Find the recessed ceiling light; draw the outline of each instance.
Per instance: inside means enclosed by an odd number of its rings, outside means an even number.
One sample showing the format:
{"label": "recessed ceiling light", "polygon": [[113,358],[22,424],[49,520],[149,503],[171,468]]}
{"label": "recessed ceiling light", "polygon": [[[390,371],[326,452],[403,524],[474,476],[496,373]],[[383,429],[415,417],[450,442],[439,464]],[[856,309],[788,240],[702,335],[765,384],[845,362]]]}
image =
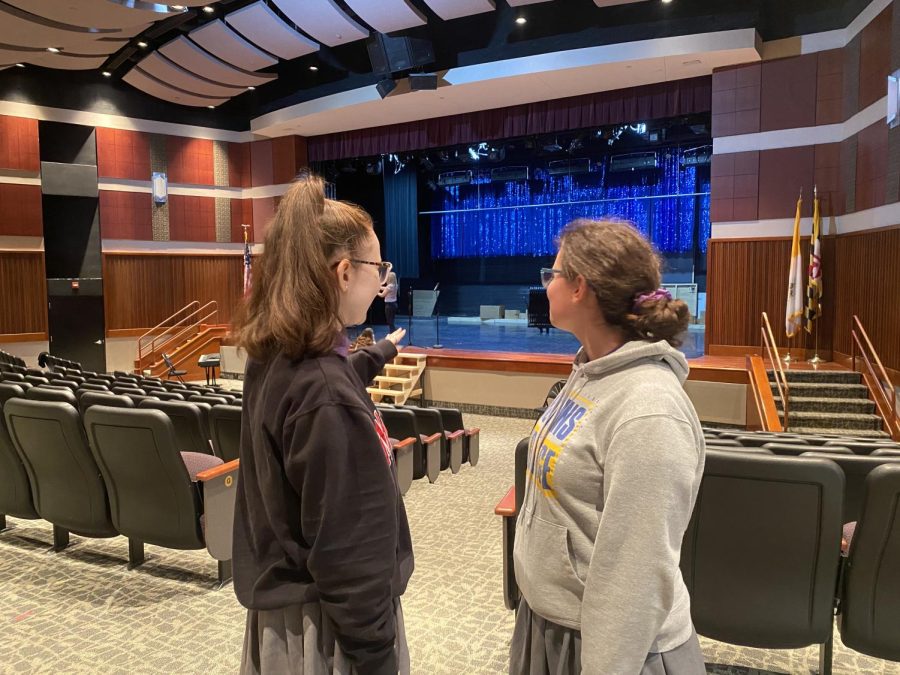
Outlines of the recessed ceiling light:
{"label": "recessed ceiling light", "polygon": [[142,48],[147,48],[148,44],[147,42],[143,41],[139,41],[137,44],[138,47],[144,49]]}
{"label": "recessed ceiling light", "polygon": [[518,16],[520,17],[516,18],[515,23],[519,25],[523,25],[527,23],[527,19],[522,16]]}
{"label": "recessed ceiling light", "polygon": [[669,4],[674,0],[661,0],[663,4]]}
{"label": "recessed ceiling light", "polygon": [[215,11],[213,7],[209,6],[204,6],[202,9],[205,13],[210,14],[214,12]]}
{"label": "recessed ceiling light", "polygon": [[25,64],[23,63],[17,63],[14,65],[20,68],[25,68]]}
{"label": "recessed ceiling light", "polygon": [[318,71],[318,67],[314,65],[310,65],[312,66],[309,66],[309,70],[314,72],[317,71]]}
{"label": "recessed ceiling light", "polygon": [[171,5],[170,8],[171,9],[175,11],[181,11],[185,10],[185,6],[183,5]]}
{"label": "recessed ceiling light", "polygon": [[256,89],[255,86],[248,86],[247,89],[248,90],[252,91]]}
{"label": "recessed ceiling light", "polygon": [[113,74],[109,71],[102,71],[102,75],[105,77],[111,77],[111,74]]}
{"label": "recessed ceiling light", "polygon": [[54,53],[58,53],[62,50],[60,48],[54,47],[49,47],[48,46],[47,51]]}
{"label": "recessed ceiling light", "polygon": [[208,105],[207,107],[210,109],[214,109],[216,107],[213,105]]}

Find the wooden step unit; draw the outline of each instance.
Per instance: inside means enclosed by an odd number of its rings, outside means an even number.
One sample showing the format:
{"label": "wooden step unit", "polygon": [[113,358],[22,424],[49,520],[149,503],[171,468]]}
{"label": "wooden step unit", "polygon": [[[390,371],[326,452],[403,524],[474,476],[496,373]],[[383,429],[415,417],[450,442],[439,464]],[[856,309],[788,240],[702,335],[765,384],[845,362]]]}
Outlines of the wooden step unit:
{"label": "wooden step unit", "polygon": [[417,386],[426,367],[427,355],[418,353],[406,353],[400,352],[391,363],[386,364],[381,374],[374,378],[376,386],[366,388],[375,403],[391,403],[402,405],[410,398],[423,395],[421,386]]}

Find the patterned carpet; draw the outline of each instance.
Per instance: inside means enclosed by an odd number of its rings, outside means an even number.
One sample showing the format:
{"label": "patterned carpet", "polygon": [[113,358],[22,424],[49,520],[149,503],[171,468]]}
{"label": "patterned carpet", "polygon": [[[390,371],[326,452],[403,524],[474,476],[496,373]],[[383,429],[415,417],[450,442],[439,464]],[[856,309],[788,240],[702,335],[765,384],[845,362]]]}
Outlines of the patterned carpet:
{"label": "patterned carpet", "polygon": [[[215,562],[204,552],[180,552],[147,546],[148,560],[139,570],[127,571],[127,542],[122,538],[101,540],[73,537],[73,546],[59,554],[47,553],[53,535],[47,522],[9,519],[13,529],[0,534],[0,618],[4,625],[0,673],[235,673],[239,665],[244,616],[230,586],[215,591]],[[512,483],[512,450],[516,441],[530,431],[531,421],[469,415],[465,423],[482,428],[481,462],[474,468],[466,466],[456,477],[445,471],[434,485],[416,480],[406,498],[416,553],[416,571],[403,601],[414,674],[441,675],[497,674],[505,672],[514,616],[503,608],[501,589],[501,529],[493,508]],[[762,668],[782,673],[810,673],[817,668],[817,650],[771,651],[747,649],[701,640],[708,662],[744,666],[740,668],[710,668],[710,673],[749,673],[748,668]],[[900,665],[861,656],[836,644],[834,673],[900,673]]]}

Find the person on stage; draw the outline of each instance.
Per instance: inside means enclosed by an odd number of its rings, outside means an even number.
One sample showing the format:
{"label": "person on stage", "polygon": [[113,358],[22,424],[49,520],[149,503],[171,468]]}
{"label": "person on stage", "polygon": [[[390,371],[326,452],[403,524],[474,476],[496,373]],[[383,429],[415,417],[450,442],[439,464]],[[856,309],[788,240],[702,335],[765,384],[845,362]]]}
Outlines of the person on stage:
{"label": "person on stage", "polygon": [[355,673],[361,675],[394,675],[410,671],[400,598],[413,571],[413,554],[405,509],[398,488],[391,440],[364,386],[396,355],[403,329],[350,355],[345,327],[360,324],[391,269],[382,259],[370,216],[356,205],[325,198],[323,180],[303,173],[283,196],[266,236],[264,252],[254,271],[252,291],[234,323],[237,342],[249,354],[245,373],[239,472],[234,523],[233,576],[237,599],[248,609],[241,667],[242,674],[321,673]]}
{"label": "person on stage", "polygon": [[394,271],[390,271],[383,287],[383,295],[385,306],[385,315],[390,333],[396,330],[395,320],[398,306],[398,292],[399,286],[397,277]]}
{"label": "person on stage", "polygon": [[676,347],[690,317],[687,305],[660,288],[660,264],[656,252],[630,223],[577,220],[564,227],[554,268],[541,271],[549,302],[551,325],[574,334],[581,344],[566,385],[532,430],[525,493],[518,517],[514,549],[515,576],[522,596],[511,643],[510,674],[701,675],[706,671],[690,612],[690,599],[679,568],[681,542],[691,516],[703,472],[705,447],[699,420],[682,386],[688,374],[688,364]]}

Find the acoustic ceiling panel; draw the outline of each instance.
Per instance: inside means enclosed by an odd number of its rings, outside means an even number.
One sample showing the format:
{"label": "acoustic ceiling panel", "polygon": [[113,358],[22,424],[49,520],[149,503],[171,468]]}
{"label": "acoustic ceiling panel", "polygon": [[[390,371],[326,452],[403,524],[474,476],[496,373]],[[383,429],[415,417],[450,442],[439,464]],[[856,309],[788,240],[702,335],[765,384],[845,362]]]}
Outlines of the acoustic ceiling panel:
{"label": "acoustic ceiling panel", "polygon": [[606,7],[610,6],[628,4],[632,4],[638,2],[642,2],[646,0],[594,0],[595,4],[599,7]]}
{"label": "acoustic ceiling panel", "polygon": [[56,54],[41,50],[22,50],[0,49],[0,63],[23,63],[64,70],[85,70],[99,68],[106,60],[107,56],[78,56],[62,53]]}
{"label": "acoustic ceiling panel", "polygon": [[286,16],[300,28],[316,40],[329,46],[336,46],[368,37],[368,31],[357,23],[346,14],[331,0],[274,0],[276,4]]}
{"label": "acoustic ceiling panel", "polygon": [[133,86],[155,97],[182,105],[197,107],[203,107],[221,104],[228,100],[227,98],[214,98],[201,96],[172,87],[160,81],[141,70],[140,66],[135,66],[122,79]]}
{"label": "acoustic ceiling panel", "polygon": [[514,7],[518,6],[522,6],[541,3],[549,1],[550,0],[507,0],[509,5]]}
{"label": "acoustic ceiling panel", "polygon": [[154,52],[142,60],[139,65],[145,72],[159,80],[177,88],[204,96],[211,97],[233,97],[246,91],[246,87],[231,87],[206,80],[176,65],[160,54]]}
{"label": "acoustic ceiling panel", "polygon": [[496,8],[494,0],[426,0],[426,4],[439,16],[445,20],[449,20],[481,13],[492,11]]}
{"label": "acoustic ceiling panel", "polygon": [[254,71],[276,65],[279,61],[250,43],[220,20],[215,20],[191,32],[189,36],[193,41],[212,54],[229,63],[245,70]]}
{"label": "acoustic ceiling panel", "polygon": [[185,37],[181,36],[159,48],[159,52],[183,68],[214,82],[226,85],[239,86],[259,86],[276,78],[276,75],[252,73],[231,66],[216,57],[209,54]]}
{"label": "acoustic ceiling panel", "polygon": [[426,24],[428,20],[407,0],[345,0],[350,8],[365,22],[379,32],[388,33]]}
{"label": "acoustic ceiling panel", "polygon": [[296,31],[283,21],[268,7],[260,1],[226,15],[225,21],[247,39],[266,51],[285,60],[290,60],[317,51],[320,45]]}
{"label": "acoustic ceiling panel", "polygon": [[109,0],[82,0],[65,2],[60,0],[4,0],[5,4],[14,6],[31,14],[55,22],[75,27],[101,29],[114,29],[140,25],[143,26],[179,13],[164,4],[152,3],[137,3],[137,7]]}

